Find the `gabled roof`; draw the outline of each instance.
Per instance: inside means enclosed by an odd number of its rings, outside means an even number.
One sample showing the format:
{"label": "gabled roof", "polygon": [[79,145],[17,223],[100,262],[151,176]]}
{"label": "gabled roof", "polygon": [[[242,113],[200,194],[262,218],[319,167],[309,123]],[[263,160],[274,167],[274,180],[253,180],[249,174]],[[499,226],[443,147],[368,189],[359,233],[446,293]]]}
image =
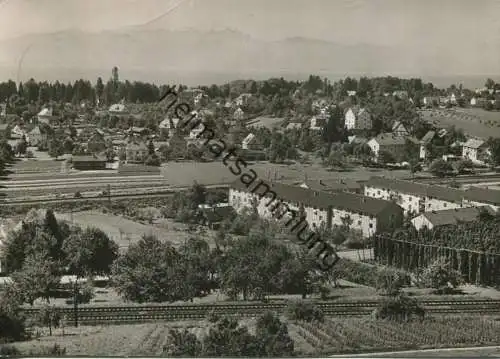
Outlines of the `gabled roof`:
{"label": "gabled roof", "polygon": [[307,179],[303,183],[308,189],[316,191],[332,192],[341,191],[347,191],[358,190],[362,187],[358,182],[351,180],[325,179],[315,180],[311,180]]}
{"label": "gabled roof", "polygon": [[125,112],[126,110],[126,108],[124,104],[118,103],[120,104],[114,104],[109,107],[108,111],[111,112]]}
{"label": "gabled roof", "polygon": [[483,207],[477,207],[461,208],[438,211],[430,212],[426,212],[420,215],[425,217],[430,222],[435,226],[450,225],[455,225],[461,222],[472,222],[477,221],[481,211],[486,211],[492,215],[495,213],[490,207],[487,206]]}
{"label": "gabled roof", "polygon": [[143,142],[129,142],[126,147],[127,150],[148,150],[148,146]]}
{"label": "gabled roof", "polygon": [[420,141],[421,143],[426,144],[430,143],[434,137],[436,133],[434,132],[436,131],[428,131]]}
{"label": "gabled roof", "polygon": [[391,133],[382,133],[371,139],[376,141],[379,145],[384,146],[405,145],[406,141],[404,137],[397,136]]}
{"label": "gabled roof", "polygon": [[47,108],[43,108],[38,114],[38,116],[52,116],[52,109]]}
{"label": "gabled roof", "polygon": [[[300,204],[309,207],[324,209],[332,208],[345,210],[349,212],[358,213],[375,216],[386,209],[392,207],[401,210],[401,208],[392,202],[351,193],[344,192],[334,193],[330,193],[292,186],[281,183],[268,182],[271,191],[274,191],[279,199],[285,202]],[[238,179],[231,184],[231,188],[241,191],[252,193],[260,196],[265,193],[266,187],[262,184],[257,191],[256,184],[248,188]]]}
{"label": "gabled roof", "polygon": [[456,203],[461,203],[465,195],[464,191],[443,186],[431,185],[404,180],[392,179],[374,176],[365,182],[365,186],[388,189],[408,194],[416,195],[422,197],[430,197]]}
{"label": "gabled roof", "polygon": [[463,146],[466,147],[473,148],[477,149],[486,145],[485,141],[480,140],[476,139],[468,139]]}
{"label": "gabled roof", "polygon": [[394,132],[397,131],[401,131],[408,132],[403,124],[399,121],[395,121],[392,127],[392,131]]}

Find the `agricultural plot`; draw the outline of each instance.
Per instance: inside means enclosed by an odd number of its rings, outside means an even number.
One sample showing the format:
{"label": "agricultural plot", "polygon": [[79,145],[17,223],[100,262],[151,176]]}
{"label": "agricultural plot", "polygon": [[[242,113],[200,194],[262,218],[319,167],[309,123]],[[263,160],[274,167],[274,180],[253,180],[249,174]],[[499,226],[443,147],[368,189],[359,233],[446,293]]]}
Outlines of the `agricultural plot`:
{"label": "agricultural plot", "polygon": [[[57,218],[71,221],[83,227],[91,226],[99,228],[102,230],[121,247],[128,247],[129,244],[137,242],[144,234],[153,234],[162,240],[169,241],[175,246],[184,243],[190,236],[185,227],[181,224],[169,221],[163,222],[161,227],[154,225],[146,225],[127,219],[123,217],[110,214],[106,214],[98,211],[85,211],[83,212],[57,214]],[[205,237],[210,239],[210,234]]]}
{"label": "agricultural plot", "polygon": [[[304,322],[288,323],[289,333],[295,344],[295,350],[301,355],[328,355],[348,353],[451,347],[500,345],[500,320],[493,318],[463,317],[442,317],[404,323],[398,323],[368,319],[336,319],[328,318],[322,323],[310,323]],[[202,322],[177,322],[119,326],[66,328],[64,337],[61,329],[56,329],[53,336],[45,335],[38,339],[14,344],[24,354],[57,344],[66,349],[66,355],[105,356],[160,356],[167,341],[170,329],[186,329],[201,339],[208,332],[209,324]],[[255,319],[249,319],[239,323],[248,327],[251,333],[255,331]]]}
{"label": "agricultural plot", "polygon": [[387,351],[394,350],[417,349],[487,345],[500,345],[500,320],[491,318],[463,317],[449,317],[447,318],[429,318],[421,322],[417,321],[405,323],[398,323],[368,319],[338,319],[328,318],[322,324],[302,322],[291,325],[291,332],[296,345],[296,349],[304,354],[334,354],[354,352]]}
{"label": "agricultural plot", "polygon": [[491,111],[486,111],[481,109],[473,108],[461,109],[439,109],[428,111],[422,111],[421,113],[424,119],[441,127],[446,128],[453,125],[457,128],[461,129],[466,133],[472,136],[487,139],[490,137],[500,137],[500,112]]}

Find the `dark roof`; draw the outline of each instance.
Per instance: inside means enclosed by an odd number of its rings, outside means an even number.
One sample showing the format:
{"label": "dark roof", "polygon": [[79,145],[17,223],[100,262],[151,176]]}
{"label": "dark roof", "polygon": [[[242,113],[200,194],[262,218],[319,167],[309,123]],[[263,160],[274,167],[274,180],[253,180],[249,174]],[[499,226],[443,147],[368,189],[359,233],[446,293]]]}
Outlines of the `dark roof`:
{"label": "dark roof", "polygon": [[367,181],[365,182],[365,186],[383,188],[405,193],[417,195],[424,197],[430,197],[451,202],[461,202],[464,196],[464,191],[447,187],[441,186],[424,184],[405,180],[391,179],[380,177],[372,177]]}
{"label": "dark roof", "polygon": [[403,137],[397,136],[395,134],[389,133],[382,133],[377,136],[373,138],[380,144],[378,145],[384,146],[405,145],[406,141],[407,140]]}
{"label": "dark roof", "polygon": [[482,203],[486,203],[496,205],[500,205],[500,190],[494,190],[486,188],[473,187],[469,187],[465,192],[465,198],[468,200]]}
{"label": "dark roof", "polygon": [[487,206],[483,207],[473,207],[456,209],[442,210],[443,211],[426,212],[421,215],[428,219],[434,226],[451,225],[455,225],[461,222],[471,222],[478,221],[478,217],[482,210],[484,210],[493,215],[495,213],[490,207]]}
{"label": "dark roof", "polygon": [[221,222],[226,218],[227,218],[233,209],[232,207],[228,206],[226,207],[219,207],[203,208],[199,210],[203,213],[203,215],[209,222],[214,223]]}
{"label": "dark roof", "polygon": [[429,143],[433,139],[435,135],[435,131],[428,131],[421,140],[420,142],[425,144]]}
{"label": "dark roof", "polygon": [[[330,207],[356,213],[360,213],[368,215],[377,215],[382,211],[389,207],[399,208],[395,203],[388,201],[346,192],[330,193],[319,191],[288,185],[281,183],[268,182],[267,184],[270,188],[270,190],[275,192],[278,198],[284,201],[298,204],[302,204],[306,206],[315,208],[326,209]],[[250,192],[261,195],[265,192],[265,186],[259,186],[256,192],[257,186],[253,184],[249,189],[238,179],[231,184],[231,188],[241,191]]]}
{"label": "dark roof", "polygon": [[359,190],[362,186],[357,182],[352,180],[326,179],[320,179],[318,180],[305,180],[304,182],[307,187],[312,190],[329,192],[332,191],[342,191]]}

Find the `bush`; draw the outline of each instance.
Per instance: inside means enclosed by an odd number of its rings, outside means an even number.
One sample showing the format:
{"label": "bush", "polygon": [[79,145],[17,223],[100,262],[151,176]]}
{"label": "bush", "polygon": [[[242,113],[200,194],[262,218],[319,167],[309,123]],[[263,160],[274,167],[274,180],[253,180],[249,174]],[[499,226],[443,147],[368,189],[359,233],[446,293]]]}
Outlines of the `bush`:
{"label": "bush", "polygon": [[402,275],[400,271],[394,270],[388,270],[387,272],[381,273],[377,279],[377,283],[376,288],[380,295],[385,295],[394,296],[400,293],[402,287],[406,284],[405,281],[406,279],[404,275]]}
{"label": "bush", "polygon": [[302,320],[310,322],[311,321],[323,321],[324,317],[324,312],[316,306],[314,304],[302,301],[297,301],[290,304],[287,308],[287,317],[291,320]]}
{"label": "bush", "polygon": [[338,263],[333,268],[336,278],[340,278],[350,282],[356,283],[372,287],[377,288],[387,276],[393,275],[393,273],[398,273],[400,277],[400,281],[405,285],[409,285],[411,282],[411,278],[409,274],[402,270],[367,264],[346,259],[340,259]]}
{"label": "bush", "polygon": [[84,304],[89,303],[94,296],[94,291],[92,285],[87,283],[83,285],[82,286],[78,294],[78,302]]}
{"label": "bush", "polygon": [[20,356],[21,354],[19,350],[14,346],[8,345],[0,345],[0,357],[5,357]]}
{"label": "bush", "polygon": [[454,288],[462,283],[462,276],[460,272],[451,268],[451,266],[445,257],[440,257],[427,268],[422,272],[421,280],[421,284],[427,287],[434,288],[436,292],[444,294],[454,290]]}
{"label": "bush", "polygon": [[29,352],[30,356],[65,356],[67,350],[56,343],[53,346],[40,348],[39,350]]}
{"label": "bush", "polygon": [[386,299],[374,310],[373,315],[376,319],[384,319],[398,321],[408,321],[416,318],[423,319],[425,312],[424,310],[414,298],[410,298],[406,296],[402,295],[397,296]]}
{"label": "bush", "polygon": [[20,318],[11,313],[0,312],[0,343],[6,343],[15,341],[19,341],[24,339],[26,335],[25,329],[25,325],[24,321]]}
{"label": "bush", "polygon": [[75,192],[74,197],[75,198],[82,198],[82,195],[80,191],[76,191],[78,192]]}

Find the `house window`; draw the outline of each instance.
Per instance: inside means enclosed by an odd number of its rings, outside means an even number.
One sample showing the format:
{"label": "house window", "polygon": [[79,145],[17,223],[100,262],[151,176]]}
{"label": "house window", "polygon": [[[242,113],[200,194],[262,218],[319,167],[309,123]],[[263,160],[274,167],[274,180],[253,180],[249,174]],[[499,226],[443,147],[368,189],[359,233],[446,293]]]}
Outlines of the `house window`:
{"label": "house window", "polygon": [[447,207],[447,203],[445,203],[442,205],[446,208]]}
{"label": "house window", "polygon": [[373,223],[370,223],[369,226],[369,228],[373,228]]}
{"label": "house window", "polygon": [[377,195],[380,195],[380,190],[378,190],[377,193]]}
{"label": "house window", "polygon": [[361,220],[358,220],[357,224],[360,225],[361,225]]}

